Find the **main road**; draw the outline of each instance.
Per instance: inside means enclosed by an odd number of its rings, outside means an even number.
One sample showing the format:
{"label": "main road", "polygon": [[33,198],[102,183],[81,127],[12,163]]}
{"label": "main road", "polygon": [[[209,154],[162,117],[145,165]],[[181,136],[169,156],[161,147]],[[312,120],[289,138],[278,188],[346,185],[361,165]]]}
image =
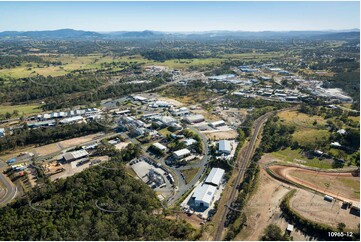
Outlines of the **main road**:
{"label": "main road", "polygon": [[254,123],[254,131],[252,135],[251,139],[247,147],[244,152],[244,155],[240,154],[237,159],[236,164],[238,164],[239,169],[238,170],[238,174],[230,195],[228,200],[226,205],[225,203],[225,208],[223,213],[214,239],[218,241],[222,240],[222,235],[224,230],[224,226],[229,208],[234,200],[237,193],[237,188],[240,183],[243,179],[244,175],[254,151],[257,138],[260,133],[262,129],[263,125],[267,120],[274,112],[274,111],[265,114],[257,119]]}
{"label": "main road", "polygon": [[0,199],[0,206],[5,205],[13,200],[17,194],[17,188],[4,174],[0,173],[0,183],[2,183],[5,187],[5,195],[1,198]]}

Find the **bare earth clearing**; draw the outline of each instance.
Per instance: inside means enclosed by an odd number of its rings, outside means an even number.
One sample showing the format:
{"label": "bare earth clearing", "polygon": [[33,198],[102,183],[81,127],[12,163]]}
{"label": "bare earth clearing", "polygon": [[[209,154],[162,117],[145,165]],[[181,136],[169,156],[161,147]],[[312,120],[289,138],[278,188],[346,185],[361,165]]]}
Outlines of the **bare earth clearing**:
{"label": "bare earth clearing", "polygon": [[[253,194],[248,201],[243,211],[245,211],[247,218],[247,225],[235,239],[235,240],[256,241],[262,236],[265,228],[272,223],[277,224],[283,232],[286,228],[288,223],[281,217],[282,213],[279,206],[283,198],[290,190],[289,186],[286,186],[280,182],[270,177],[265,170],[261,169],[256,191]],[[310,239],[300,232],[295,230],[291,234],[295,240],[308,240]]]}

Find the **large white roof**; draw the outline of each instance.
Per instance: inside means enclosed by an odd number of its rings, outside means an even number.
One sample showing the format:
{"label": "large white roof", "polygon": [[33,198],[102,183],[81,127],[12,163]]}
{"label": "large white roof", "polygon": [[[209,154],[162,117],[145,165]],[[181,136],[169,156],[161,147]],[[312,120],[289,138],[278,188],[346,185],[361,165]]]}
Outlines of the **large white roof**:
{"label": "large white roof", "polygon": [[219,150],[222,151],[229,151],[230,153],[231,149],[231,142],[227,140],[220,140],[219,143]]}
{"label": "large white roof", "polygon": [[195,190],[193,195],[191,196],[195,198],[195,200],[204,202],[210,204],[213,198],[217,188],[214,186],[206,184],[201,185],[203,186],[198,186]]}
{"label": "large white roof", "polygon": [[207,177],[205,181],[205,183],[209,184],[213,184],[217,186],[219,185],[224,175],[225,172],[226,171],[220,168],[212,168],[211,172],[210,173]]}
{"label": "large white roof", "polygon": [[174,152],[175,155],[179,157],[182,156],[189,154],[190,154],[190,151],[189,150],[185,148],[185,149],[178,150]]}
{"label": "large white roof", "polygon": [[166,150],[167,148],[167,147],[157,142],[158,143],[155,143],[152,145],[160,150]]}
{"label": "large white roof", "polygon": [[211,122],[211,125],[216,125],[222,124],[226,123],[222,120],[218,120],[220,121]]}

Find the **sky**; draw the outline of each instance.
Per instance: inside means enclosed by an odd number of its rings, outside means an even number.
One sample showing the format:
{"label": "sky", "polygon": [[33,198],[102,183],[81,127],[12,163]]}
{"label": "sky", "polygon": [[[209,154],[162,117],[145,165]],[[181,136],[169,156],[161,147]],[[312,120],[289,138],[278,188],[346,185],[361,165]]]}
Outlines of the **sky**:
{"label": "sky", "polygon": [[360,28],[360,1],[346,2],[332,2],[0,2],[0,31],[19,31],[42,30],[51,30],[69,28],[83,30],[103,32],[112,31],[136,31],[149,30],[182,32],[199,31],[222,30],[264,31],[313,30],[335,30]]}

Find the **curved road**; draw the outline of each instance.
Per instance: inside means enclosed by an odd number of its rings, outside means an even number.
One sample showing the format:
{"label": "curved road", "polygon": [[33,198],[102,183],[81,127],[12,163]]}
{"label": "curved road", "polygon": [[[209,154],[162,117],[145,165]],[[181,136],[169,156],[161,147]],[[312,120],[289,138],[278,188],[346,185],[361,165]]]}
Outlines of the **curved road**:
{"label": "curved road", "polygon": [[17,188],[4,174],[0,173],[0,182],[5,185],[6,190],[5,188],[5,195],[1,198],[0,199],[0,206],[5,205],[13,200],[17,194]]}
{"label": "curved road", "polygon": [[[193,187],[201,177],[202,175],[205,171],[207,162],[208,162],[208,151],[209,153],[208,145],[208,141],[206,137],[196,129],[190,126],[188,126],[189,129],[197,133],[201,138],[203,142],[204,146],[204,155],[197,165],[197,167],[201,167],[191,181],[187,184],[186,185],[183,179],[182,179],[180,174],[181,170],[185,168],[185,167],[178,169],[177,169],[167,166],[171,169],[177,174],[179,183],[179,188],[175,195],[170,198],[169,201],[169,205],[171,205],[176,201],[181,198],[183,194]],[[194,165],[191,166],[194,167]]]}

